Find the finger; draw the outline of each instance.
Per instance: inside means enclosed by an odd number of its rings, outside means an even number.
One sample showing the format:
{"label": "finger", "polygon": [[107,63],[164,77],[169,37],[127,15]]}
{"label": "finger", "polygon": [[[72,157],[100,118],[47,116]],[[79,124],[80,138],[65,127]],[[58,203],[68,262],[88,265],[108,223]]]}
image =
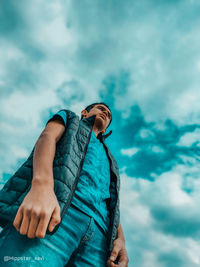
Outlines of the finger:
{"label": "finger", "polygon": [[109,259],[112,261],[115,261],[118,255],[119,250],[118,252],[119,249],[116,247],[115,246],[111,254]]}
{"label": "finger", "polygon": [[122,265],[115,264],[113,261],[110,261],[110,258],[107,262],[107,266],[110,267],[118,267]]}
{"label": "finger", "polygon": [[122,267],[120,265],[116,264],[113,262],[111,262],[111,267]]}
{"label": "finger", "polygon": [[107,267],[111,267],[111,265],[110,260],[107,260]]}
{"label": "finger", "polygon": [[112,262],[109,258],[107,261],[107,265],[110,267],[111,267],[111,264]]}
{"label": "finger", "polygon": [[22,219],[22,220],[19,232],[21,233],[19,234],[25,235],[27,234],[29,226],[30,220],[30,214],[26,212],[24,212]]}
{"label": "finger", "polygon": [[125,261],[119,261],[118,264],[118,266],[122,267],[126,267],[127,266],[127,262]]}
{"label": "finger", "polygon": [[42,217],[41,215],[40,220],[38,224],[37,229],[35,233],[35,236],[39,238],[44,238],[46,233],[46,230],[48,226],[49,221],[51,217],[51,214],[43,216]]}
{"label": "finger", "polygon": [[21,208],[19,208],[15,217],[14,222],[13,220],[13,225],[16,229],[18,232],[20,230],[21,222],[23,218],[23,212]]}
{"label": "finger", "polygon": [[110,259],[111,261],[115,261],[119,253],[120,249],[119,245],[116,241],[115,239],[113,249],[110,255]]}
{"label": "finger", "polygon": [[118,262],[118,265],[122,267],[126,267],[128,264],[128,259],[124,257],[123,258],[121,257]]}
{"label": "finger", "polygon": [[38,214],[34,213],[32,213],[31,216],[29,225],[28,232],[27,234],[28,238],[33,238],[35,237],[35,233],[37,228],[38,222],[39,224],[39,219],[40,219]]}
{"label": "finger", "polygon": [[50,232],[53,231],[54,227],[59,223],[60,223],[61,220],[60,215],[60,208],[56,207],[53,212],[51,218],[51,220],[49,224],[48,228]]}

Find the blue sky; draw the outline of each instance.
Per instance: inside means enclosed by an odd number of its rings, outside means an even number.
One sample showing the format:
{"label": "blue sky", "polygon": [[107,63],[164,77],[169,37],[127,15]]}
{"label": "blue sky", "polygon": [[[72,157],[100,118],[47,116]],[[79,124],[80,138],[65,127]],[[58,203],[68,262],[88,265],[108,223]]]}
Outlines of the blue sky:
{"label": "blue sky", "polygon": [[1,188],[6,181],[27,158],[50,116],[62,108],[70,109],[79,114],[86,105],[98,101],[104,101],[110,106],[113,116],[113,121],[109,128],[114,133],[106,140],[118,163],[121,177],[121,221],[126,239],[126,245],[130,260],[130,266],[143,267],[194,267],[200,265],[200,215],[199,211],[200,199],[200,104],[200,48],[200,2],[196,0],[169,0],[107,1],[103,0],[93,1],[86,0],[78,1],[16,1],[5,0],[1,3],[0,18],[0,165]]}

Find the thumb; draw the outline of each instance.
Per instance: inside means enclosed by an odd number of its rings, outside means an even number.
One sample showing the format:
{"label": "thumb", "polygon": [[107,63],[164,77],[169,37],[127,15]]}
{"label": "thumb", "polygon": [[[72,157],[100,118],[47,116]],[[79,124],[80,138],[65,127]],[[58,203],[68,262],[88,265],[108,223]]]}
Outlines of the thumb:
{"label": "thumb", "polygon": [[118,253],[118,252],[117,248],[114,248],[110,256],[110,260],[113,261],[115,261],[117,257]]}
{"label": "thumb", "polygon": [[48,229],[49,229],[50,232],[53,231],[54,227],[61,222],[60,214],[60,210],[59,206],[56,206],[56,207],[53,212],[51,218]]}

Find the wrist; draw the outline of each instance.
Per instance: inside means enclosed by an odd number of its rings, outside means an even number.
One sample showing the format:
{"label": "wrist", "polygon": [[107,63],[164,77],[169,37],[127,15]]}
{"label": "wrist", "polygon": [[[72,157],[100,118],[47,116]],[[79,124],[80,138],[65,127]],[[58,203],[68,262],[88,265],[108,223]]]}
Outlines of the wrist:
{"label": "wrist", "polygon": [[121,236],[116,237],[123,243],[124,243],[125,246],[125,238]]}
{"label": "wrist", "polygon": [[43,187],[49,187],[53,188],[54,187],[54,183],[52,178],[51,180],[48,176],[48,179],[46,179],[39,177],[34,177],[32,180],[32,187],[39,187],[37,186],[41,187],[45,186]]}
{"label": "wrist", "polygon": [[119,223],[119,225],[117,229],[117,238],[118,238],[125,243],[125,239],[122,228],[121,223]]}

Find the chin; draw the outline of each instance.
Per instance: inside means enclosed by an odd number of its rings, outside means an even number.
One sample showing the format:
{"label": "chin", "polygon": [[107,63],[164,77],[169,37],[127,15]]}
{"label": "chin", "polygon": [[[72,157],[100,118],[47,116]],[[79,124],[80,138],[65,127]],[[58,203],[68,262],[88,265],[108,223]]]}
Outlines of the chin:
{"label": "chin", "polygon": [[102,132],[105,128],[105,122],[102,117],[96,117],[95,124],[98,129],[101,129]]}

